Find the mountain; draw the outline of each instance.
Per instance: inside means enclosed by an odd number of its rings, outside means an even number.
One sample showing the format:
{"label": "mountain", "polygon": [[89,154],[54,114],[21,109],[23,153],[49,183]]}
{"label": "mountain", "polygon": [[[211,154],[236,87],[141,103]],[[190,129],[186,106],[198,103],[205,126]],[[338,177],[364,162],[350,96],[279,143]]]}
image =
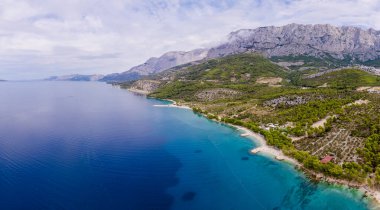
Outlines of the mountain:
{"label": "mountain", "polygon": [[380,77],[371,73],[358,69],[337,69],[335,70],[331,70],[310,75],[304,77],[300,84],[304,86],[313,87],[326,87],[326,86],[330,87],[343,89],[348,88],[356,88],[362,86],[380,86]]}
{"label": "mountain", "polygon": [[138,79],[142,76],[145,76],[158,73],[173,67],[184,64],[203,59],[207,56],[207,49],[196,49],[188,52],[178,51],[168,52],[157,58],[155,57],[149,59],[144,63],[140,65],[134,67],[127,71],[122,73],[118,73],[107,75],[101,81],[113,81],[111,82],[119,81],[123,81],[134,80]]}
{"label": "mountain", "polygon": [[233,32],[229,34],[228,41],[220,45],[210,49],[207,57],[212,58],[250,51],[259,52],[268,57],[296,55],[305,55],[320,58],[333,58],[341,60],[348,58],[352,60],[357,60],[361,62],[378,59],[380,55],[380,32],[373,29],[364,30],[358,27],[354,27],[348,26],[338,27],[326,24],[308,25],[294,24],[290,24],[279,27],[271,26],[252,29],[244,29]]}
{"label": "mountain", "polygon": [[255,82],[258,77],[286,77],[286,70],[270,61],[270,60],[259,54],[251,53],[242,53],[240,54],[232,55],[220,58],[212,59],[202,62],[202,63],[189,66],[180,71],[164,71],[156,76],[161,76],[164,78],[173,78],[170,80],[194,81],[196,80],[229,83],[248,83]]}
{"label": "mountain", "polygon": [[230,33],[227,41],[217,46],[207,49],[198,49],[187,52],[176,51],[163,54],[161,57],[154,57],[149,59],[143,64],[136,66],[125,72],[107,75],[101,81],[115,82],[137,80],[143,76],[152,75],[177,66],[196,61],[222,57],[233,54],[237,54],[247,52],[255,52],[260,53],[281,65],[287,68],[294,69],[306,69],[312,67],[334,68],[356,64],[361,64],[373,66],[380,66],[380,32],[373,29],[363,29],[358,27],[348,26],[338,27],[326,24],[307,25],[297,24],[291,24],[278,27],[273,26],[261,27],[254,29],[243,29]]}
{"label": "mountain", "polygon": [[[333,177],[339,180],[355,181],[361,185],[369,187],[366,183],[374,183],[378,178],[380,163],[376,162],[376,158],[380,155],[378,144],[380,137],[380,76],[375,75],[373,71],[360,66],[348,68],[331,69],[323,71],[319,69],[308,69],[301,71],[295,71],[282,67],[265,57],[256,53],[240,53],[207,60],[199,64],[188,66],[179,71],[173,71],[169,70],[156,75],[156,80],[141,80],[128,87],[141,93],[147,93],[152,97],[175,100],[176,104],[191,107],[193,111],[202,114],[208,118],[241,126],[260,134],[264,137],[267,144],[283,151],[286,156],[292,157],[310,173],[326,176],[322,180]],[[279,161],[285,159],[276,157]],[[252,153],[257,153],[256,148]]]}
{"label": "mountain", "polygon": [[105,76],[101,75],[83,75],[76,74],[72,75],[56,76],[54,76],[50,77],[44,80],[51,81],[98,81],[100,80]]}
{"label": "mountain", "polygon": [[131,72],[135,72],[141,75],[147,75],[157,73],[170,68],[187,63],[194,61],[200,60],[206,57],[207,53],[207,50],[201,49],[198,49],[187,52],[182,52],[178,51],[174,52],[169,52],[162,55],[161,57],[157,58],[153,57],[148,60],[143,64],[132,68],[128,71]]}
{"label": "mountain", "polygon": [[[138,85],[132,84],[131,88],[145,91],[150,93],[154,92],[158,89],[161,89],[157,92],[151,95],[159,98],[179,98],[187,100],[194,100],[194,98],[207,98],[210,94],[213,97],[219,96],[228,97],[232,95],[239,95],[236,89],[243,88],[247,88],[246,92],[253,86],[262,86],[268,85],[272,87],[287,83],[286,81],[288,72],[285,68],[275,64],[260,54],[248,53],[233,55],[208,60],[201,63],[192,65],[185,67],[181,70],[173,71],[170,69],[156,75],[155,77],[148,80],[140,80]],[[155,88],[146,89],[153,79],[160,82],[160,85],[156,85]],[[201,92],[208,89],[212,90],[206,94]],[[146,86],[140,85],[145,82]],[[231,86],[234,90],[230,90]]]}
{"label": "mountain", "polygon": [[[300,25],[292,24],[282,27],[265,27],[252,30],[242,30],[232,33],[228,42],[209,50],[207,58],[190,64],[178,66],[134,82],[120,84],[132,91],[147,94],[151,97],[174,100],[176,105],[188,106],[196,112],[214,120],[244,127],[263,136],[267,144],[282,151],[284,155],[294,158],[309,174],[320,176],[319,180],[325,180],[354,182],[369,189],[372,185],[380,186],[379,178],[380,170],[378,143],[380,139],[380,81],[379,70],[372,67],[352,64],[373,63],[379,62],[379,32],[372,29],[366,30],[353,27],[336,27],[328,25]],[[301,66],[308,62],[311,68],[306,68],[295,71],[288,67],[290,63]],[[340,66],[351,66],[337,68],[333,65],[337,60]],[[276,156],[276,160],[283,160],[287,157]],[[251,151],[254,154],[261,151],[256,149]],[[321,66],[328,67],[324,70]]]}

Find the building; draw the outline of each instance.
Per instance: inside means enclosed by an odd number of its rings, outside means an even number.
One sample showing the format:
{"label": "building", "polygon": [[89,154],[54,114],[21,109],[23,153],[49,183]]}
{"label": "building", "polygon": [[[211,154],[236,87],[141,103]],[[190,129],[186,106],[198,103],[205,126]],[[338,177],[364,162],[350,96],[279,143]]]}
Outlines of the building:
{"label": "building", "polygon": [[329,155],[325,156],[321,161],[321,163],[325,164],[330,162],[330,161],[334,159],[334,157]]}

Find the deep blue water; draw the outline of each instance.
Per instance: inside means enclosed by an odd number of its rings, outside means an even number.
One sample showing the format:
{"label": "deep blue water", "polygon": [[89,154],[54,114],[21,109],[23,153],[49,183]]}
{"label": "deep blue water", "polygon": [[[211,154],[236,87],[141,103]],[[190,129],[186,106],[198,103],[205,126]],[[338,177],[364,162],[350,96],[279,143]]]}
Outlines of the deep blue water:
{"label": "deep blue water", "polygon": [[255,145],[251,140],[240,137],[238,131],[227,126],[210,121],[185,109],[154,107],[155,104],[163,104],[168,102],[145,98],[107,84],[86,82],[5,82],[0,85],[0,209],[198,209],[365,209],[369,207],[362,194],[352,190],[320,184],[313,184],[306,179],[290,165],[262,156],[252,156],[247,153]]}

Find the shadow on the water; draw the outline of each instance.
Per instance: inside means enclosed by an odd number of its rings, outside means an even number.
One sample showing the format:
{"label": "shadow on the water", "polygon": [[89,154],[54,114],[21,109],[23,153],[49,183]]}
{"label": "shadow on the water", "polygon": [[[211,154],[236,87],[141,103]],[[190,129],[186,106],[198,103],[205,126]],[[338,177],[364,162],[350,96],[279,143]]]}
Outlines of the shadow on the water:
{"label": "shadow on the water", "polygon": [[182,195],[182,200],[186,201],[190,201],[193,200],[196,194],[195,192],[190,191],[185,193]]}
{"label": "shadow on the water", "polygon": [[297,179],[300,180],[300,184],[297,186],[292,187],[285,196],[281,203],[282,208],[283,207],[294,208],[294,200],[296,200],[299,202],[295,202],[300,206],[297,206],[301,209],[305,209],[307,207],[311,200],[311,198],[318,188],[317,184],[304,179],[300,177]]}
{"label": "shadow on the water", "polygon": [[249,160],[249,157],[241,157],[241,160],[246,161],[244,160]]}

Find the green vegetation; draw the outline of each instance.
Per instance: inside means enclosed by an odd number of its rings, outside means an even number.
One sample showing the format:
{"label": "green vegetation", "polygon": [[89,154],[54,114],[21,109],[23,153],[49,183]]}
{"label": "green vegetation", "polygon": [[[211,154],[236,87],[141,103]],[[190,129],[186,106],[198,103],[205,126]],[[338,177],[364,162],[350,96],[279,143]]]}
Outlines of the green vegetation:
{"label": "green vegetation", "polygon": [[[154,78],[162,82],[162,86],[149,96],[171,99],[192,107],[194,112],[202,113],[209,118],[232,124],[243,126],[263,135],[266,139],[268,144],[281,149],[285,154],[298,160],[305,168],[328,176],[350,180],[361,183],[366,182],[380,186],[380,94],[372,94],[365,92],[357,92],[356,88],[362,86],[380,86],[380,77],[355,69],[345,69],[326,72],[326,68],[335,68],[351,63],[350,57],[338,62],[332,58],[321,59],[304,56],[294,57],[283,57],[271,58],[276,62],[294,62],[302,60],[303,64],[297,66],[296,70],[287,70],[256,54],[241,54],[207,61],[196,65],[185,65],[162,73]],[[327,155],[334,155],[334,161],[324,164],[319,160]],[[281,82],[273,84],[257,81],[264,79],[270,80],[274,78]],[[233,93],[235,97],[223,97],[223,94]],[[320,72],[320,67],[324,68],[325,73],[310,76]],[[359,100],[367,100],[362,104],[355,104]],[[224,92],[216,92],[222,88]],[[300,67],[311,67],[306,69]]]}
{"label": "green vegetation", "polygon": [[187,101],[195,100],[194,94],[198,92],[198,91],[209,88],[216,87],[216,85],[212,83],[208,82],[201,82],[193,81],[185,82],[179,81],[176,81],[169,83],[151,95],[152,97],[163,98],[170,98],[181,99]]}
{"label": "green vegetation", "polygon": [[[238,55],[234,55],[223,58],[211,60],[198,65],[190,66],[180,71],[173,71],[173,69],[164,72],[157,76],[156,80],[171,74],[171,77],[174,77],[174,82],[170,82],[160,89],[151,95],[152,97],[165,98],[171,98],[182,99],[188,101],[198,100],[194,95],[198,92],[202,90],[214,88],[227,88],[243,92],[248,94],[257,93],[261,91],[271,91],[266,85],[256,84],[256,80],[260,77],[272,77],[287,78],[288,72],[283,68],[274,64],[260,55],[256,54],[240,54]],[[274,94],[277,90],[273,88],[272,91]]]}
{"label": "green vegetation", "polygon": [[322,59],[323,58],[318,58],[311,56],[302,55],[296,56],[288,55],[290,56],[275,56],[270,58],[272,61],[277,62],[288,62],[292,63],[301,62],[304,64],[300,65],[294,65],[289,67],[294,70],[298,70],[302,68],[306,69],[307,68],[312,68],[312,69],[324,67],[325,68],[336,68],[340,66],[341,65],[345,65],[349,64],[349,62],[336,59],[332,58],[331,57]]}
{"label": "green vegetation", "polygon": [[352,69],[344,69],[342,70],[330,72],[314,78],[304,79],[299,83],[304,86],[313,87],[321,86],[326,83],[330,87],[341,89],[346,89],[355,88],[361,86],[376,86],[380,85],[380,77],[371,74],[360,70]]}
{"label": "green vegetation", "polygon": [[380,67],[380,59],[375,59],[377,60],[371,60],[364,62],[360,63],[367,66]]}
{"label": "green vegetation", "polygon": [[[260,128],[254,123],[247,123],[239,120],[228,118],[224,118],[220,121],[236,125],[243,126],[250,129],[255,132],[259,133],[264,136],[268,144],[276,147],[283,150],[285,154],[289,156],[294,158],[301,163],[302,163],[305,168],[330,176],[338,178],[343,178],[360,182],[364,181],[367,175],[366,171],[359,164],[352,162],[343,164],[342,166],[334,163],[330,162],[326,164],[321,163],[318,157],[311,155],[306,151],[301,151],[296,149],[293,145],[290,139],[281,131],[276,129],[272,129],[268,131]],[[380,165],[380,157],[378,162]],[[380,172],[379,174],[379,181],[380,179]]]}
{"label": "green vegetation", "polygon": [[291,55],[287,56],[274,56],[269,59],[275,62],[289,62],[293,63],[297,62],[301,62],[304,64],[300,65],[296,65],[290,66],[290,69],[294,70],[307,69],[305,68],[318,69],[330,69],[349,66],[356,64],[357,65],[363,65],[376,67],[380,67],[380,59],[366,61],[362,62],[356,59],[353,59],[351,56],[347,55],[342,59],[337,59],[328,54],[327,54],[322,58],[318,58],[313,56],[301,55],[295,56]]}
{"label": "green vegetation", "polygon": [[274,64],[267,59],[260,55],[256,54],[239,54],[217,59],[210,60],[198,65],[191,66],[184,70],[175,72],[175,78],[182,80],[195,80],[199,81],[216,80],[220,83],[244,83],[255,82],[258,77],[284,77],[288,74],[283,68],[279,66]]}

